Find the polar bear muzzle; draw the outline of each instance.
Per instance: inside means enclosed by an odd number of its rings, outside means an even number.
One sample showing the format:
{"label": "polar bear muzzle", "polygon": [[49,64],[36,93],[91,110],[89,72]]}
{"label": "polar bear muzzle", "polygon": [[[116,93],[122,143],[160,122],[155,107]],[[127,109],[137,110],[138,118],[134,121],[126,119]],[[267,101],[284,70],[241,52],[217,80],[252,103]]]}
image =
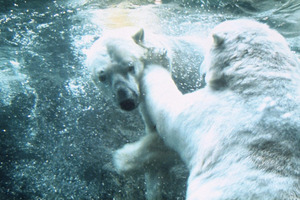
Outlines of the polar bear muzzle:
{"label": "polar bear muzzle", "polygon": [[138,99],[138,95],[133,91],[129,88],[120,86],[120,87],[117,88],[116,93],[116,98],[119,105],[122,110],[129,111],[133,110],[137,107],[139,103]]}

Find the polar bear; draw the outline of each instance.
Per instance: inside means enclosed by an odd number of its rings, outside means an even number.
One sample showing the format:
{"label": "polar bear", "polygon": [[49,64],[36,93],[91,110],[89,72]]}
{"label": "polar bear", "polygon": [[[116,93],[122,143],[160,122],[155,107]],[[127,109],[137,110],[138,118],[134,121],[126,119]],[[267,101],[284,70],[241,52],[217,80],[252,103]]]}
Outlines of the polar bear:
{"label": "polar bear", "polygon": [[178,155],[164,144],[162,140],[156,132],[155,126],[152,124],[145,114],[144,108],[139,87],[139,83],[144,67],[144,63],[151,61],[170,69],[171,55],[163,47],[160,43],[162,42],[161,37],[155,36],[149,33],[147,34],[150,39],[144,38],[144,29],[138,30],[135,28],[124,28],[116,30],[109,31],[92,45],[92,46],[87,52],[86,64],[91,71],[94,82],[106,96],[110,96],[121,109],[127,111],[131,111],[138,107],[145,123],[146,131],[146,135],[136,142],[127,144],[123,147],[115,151],[113,155],[113,163],[118,173],[122,174],[135,173],[138,171],[146,171],[146,198],[149,200],[158,200],[163,199],[163,181],[168,179],[168,169],[180,160]]}
{"label": "polar bear", "polygon": [[186,199],[191,200],[268,199],[280,199],[291,200],[300,199],[300,65],[295,55],[291,52],[285,39],[277,32],[266,25],[249,19],[241,19],[237,20],[226,21],[215,27],[212,32],[210,49],[205,57],[202,68],[206,73],[206,87],[195,92],[183,95],[177,88],[168,71],[157,64],[148,64],[145,68],[140,87],[144,94],[144,100],[150,118],[164,142],[178,153],[189,169],[188,187]]}

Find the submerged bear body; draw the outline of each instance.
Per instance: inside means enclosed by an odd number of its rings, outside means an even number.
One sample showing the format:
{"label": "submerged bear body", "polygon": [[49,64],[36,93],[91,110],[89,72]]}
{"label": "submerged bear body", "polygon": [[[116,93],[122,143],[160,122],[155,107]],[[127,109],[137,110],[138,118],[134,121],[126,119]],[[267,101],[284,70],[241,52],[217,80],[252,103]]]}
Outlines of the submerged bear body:
{"label": "submerged bear body", "polygon": [[178,153],[189,168],[190,174],[188,182],[187,200],[217,199],[300,199],[300,68],[299,63],[296,57],[290,50],[285,40],[280,34],[263,24],[250,20],[244,20],[224,21],[213,30],[211,47],[205,58],[202,68],[206,73],[206,87],[195,92],[183,95],[177,88],[168,71],[157,65],[150,65],[146,67],[142,81],[142,89],[145,94],[145,102],[151,119],[156,126],[158,134],[163,138],[164,142]]}

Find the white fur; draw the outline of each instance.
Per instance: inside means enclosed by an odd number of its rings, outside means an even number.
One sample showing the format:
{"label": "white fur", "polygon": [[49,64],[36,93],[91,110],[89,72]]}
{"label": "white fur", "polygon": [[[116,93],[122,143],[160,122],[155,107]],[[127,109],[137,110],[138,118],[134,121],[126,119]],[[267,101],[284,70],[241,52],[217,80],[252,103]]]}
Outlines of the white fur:
{"label": "white fur", "polygon": [[212,42],[210,50],[205,58],[204,64],[207,86],[203,89],[184,95],[178,90],[168,71],[157,65],[149,65],[144,71],[144,76],[141,82],[149,117],[156,126],[158,132],[168,146],[177,151],[190,170],[186,199],[191,200],[260,199],[300,199],[300,97],[299,92],[300,82],[299,63],[282,36],[265,25],[254,21],[244,19],[224,22],[217,26],[212,32]]}
{"label": "white fur", "polygon": [[155,127],[148,118],[147,112],[143,103],[139,101],[142,99],[139,87],[139,81],[144,69],[144,61],[148,60],[159,63],[163,62],[167,68],[169,65],[169,60],[170,56],[167,52],[161,45],[162,41],[161,37],[152,35],[151,40],[144,39],[144,33],[133,28],[126,28],[119,30],[115,30],[106,34],[94,43],[92,47],[87,52],[87,57],[86,64],[92,72],[92,78],[94,82],[101,90],[106,95],[110,96],[122,108],[121,104],[126,99],[130,99],[136,107],[139,105],[139,109],[145,123],[146,133],[141,139],[133,143],[126,144],[121,148],[115,151],[113,155],[113,161],[116,171],[121,174],[135,173],[139,171],[145,172],[146,186],[146,196],[147,200],[162,200],[163,190],[162,183],[168,175],[168,170],[174,163],[178,159],[176,153],[166,146],[156,132]]}

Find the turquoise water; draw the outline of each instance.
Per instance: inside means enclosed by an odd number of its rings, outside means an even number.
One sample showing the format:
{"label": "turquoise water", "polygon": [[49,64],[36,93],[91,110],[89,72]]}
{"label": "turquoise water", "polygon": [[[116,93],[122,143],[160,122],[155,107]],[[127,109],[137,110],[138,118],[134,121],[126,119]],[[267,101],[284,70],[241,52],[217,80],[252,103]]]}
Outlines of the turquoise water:
{"label": "turquoise water", "polygon": [[[98,1],[94,0],[52,1],[22,1],[14,0],[10,1],[0,0],[0,146],[0,199],[123,199],[144,199],[145,186],[143,174],[136,174],[130,177],[118,175],[113,169],[111,158],[112,152],[126,143],[134,141],[144,134],[142,121],[137,112],[127,113],[121,111],[95,87],[84,64],[85,52],[102,33],[108,30],[124,26],[138,26],[168,37],[195,37],[204,38],[212,27],[224,20],[246,17],[254,18],[269,25],[284,35],[295,52],[300,56],[300,2],[296,0],[275,0],[215,1],[211,0],[195,1],[165,1],[161,4],[149,3],[149,1]],[[174,69],[176,83],[183,92],[190,92],[202,86],[198,76],[198,68],[203,59],[203,55],[189,45],[182,45],[176,53],[176,63]],[[165,200],[184,199],[187,174],[182,162],[177,164],[171,171],[175,178],[164,186],[166,190]]]}

